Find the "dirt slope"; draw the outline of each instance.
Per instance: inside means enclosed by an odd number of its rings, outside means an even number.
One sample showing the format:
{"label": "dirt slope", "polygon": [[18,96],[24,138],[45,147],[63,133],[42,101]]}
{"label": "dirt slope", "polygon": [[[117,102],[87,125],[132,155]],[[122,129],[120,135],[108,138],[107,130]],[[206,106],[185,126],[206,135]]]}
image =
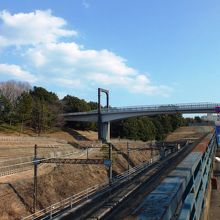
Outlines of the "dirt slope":
{"label": "dirt slope", "polygon": [[[41,209],[70,196],[87,188],[107,181],[107,171],[105,166],[101,165],[54,165],[46,164],[39,166],[38,191],[38,209]],[[0,219],[10,220],[13,219],[21,219],[21,216],[25,216],[31,213],[32,203],[33,181],[33,171],[32,170],[4,177],[0,177]],[[91,132],[67,131],[69,132],[59,132],[48,134],[45,136],[52,138],[64,139],[73,145],[67,147],[79,151],[89,143],[94,143],[97,137],[97,133]],[[128,166],[127,149],[127,141],[120,140],[114,140],[113,169],[114,174],[120,173],[126,170]],[[190,137],[197,138],[203,134],[207,128],[186,128],[186,127],[177,130],[175,134],[170,134],[167,140],[173,140]],[[132,151],[130,154],[130,165],[135,166],[146,160],[149,160],[152,155],[149,151]],[[89,153],[89,158],[95,158],[106,157],[107,153],[103,147],[102,149],[95,149]],[[140,141],[129,141],[129,148],[140,147],[145,147],[149,145]],[[23,154],[27,154],[27,148],[29,152],[33,152],[33,146],[28,145],[23,149]],[[7,148],[16,147],[16,142],[8,143]],[[5,156],[10,155],[11,157],[11,151],[4,150]],[[19,151],[20,143],[18,143],[18,149],[19,155],[22,155],[22,150]],[[86,158],[85,150],[81,158]],[[123,153],[117,155],[116,151]],[[1,146],[4,147],[4,144],[0,145],[0,152],[1,150]],[[62,149],[62,145],[60,145],[58,149]],[[13,156],[17,155],[15,151]],[[52,150],[57,150],[57,147]]]}

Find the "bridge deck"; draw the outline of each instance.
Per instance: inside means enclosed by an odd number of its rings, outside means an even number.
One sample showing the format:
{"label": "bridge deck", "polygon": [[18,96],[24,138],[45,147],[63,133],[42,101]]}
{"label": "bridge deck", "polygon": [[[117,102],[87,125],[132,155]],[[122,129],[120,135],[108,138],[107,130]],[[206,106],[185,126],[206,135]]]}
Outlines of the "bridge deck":
{"label": "bridge deck", "polygon": [[[220,109],[220,104],[218,103],[194,103],[190,104],[178,104],[158,105],[144,106],[126,107],[122,107],[120,108],[116,107],[112,107],[108,109],[103,108],[101,112],[102,122],[107,122],[126,118],[140,116],[148,115],[150,116],[160,114],[171,114],[180,113],[184,114],[199,113],[218,113]],[[63,114],[65,120],[70,121],[98,121],[98,113],[97,109],[92,111],[87,112],[83,112],[67,113]]]}

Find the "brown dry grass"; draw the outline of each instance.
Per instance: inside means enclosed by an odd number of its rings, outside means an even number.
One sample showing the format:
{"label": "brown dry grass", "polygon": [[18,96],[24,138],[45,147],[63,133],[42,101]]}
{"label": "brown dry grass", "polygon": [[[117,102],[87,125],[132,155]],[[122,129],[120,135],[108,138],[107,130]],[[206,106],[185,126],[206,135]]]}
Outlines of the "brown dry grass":
{"label": "brown dry grass", "polygon": [[184,126],[186,127],[181,127],[179,128],[174,132],[168,135],[166,139],[168,141],[174,141],[182,139],[197,139],[202,136],[200,135],[203,134],[207,132],[209,132],[214,128],[210,126],[196,126],[188,127]]}
{"label": "brown dry grass", "polygon": [[[63,166],[45,164],[39,167],[38,190],[38,208],[41,209],[70,196],[87,188],[107,181],[107,169],[102,165],[61,165]],[[30,214],[30,210],[32,206],[33,176],[33,171],[26,171],[24,172],[0,178],[0,219],[10,220],[15,219],[19,219],[23,216]],[[77,131],[73,133],[61,131],[45,135],[48,137],[53,137],[66,140],[75,143],[79,146],[83,145],[83,141],[78,140],[77,135],[82,139],[91,140],[95,141],[98,135],[94,132],[85,132]],[[120,141],[114,140],[114,146],[120,151],[124,151],[124,155],[113,154],[113,170],[115,174],[123,172],[128,168],[128,162],[126,157],[127,145],[127,141]],[[168,136],[167,140],[175,140],[190,137],[198,138],[204,132],[204,128],[188,128],[184,127],[177,130],[175,133]],[[134,151],[129,154],[133,165],[137,165],[150,158],[151,156],[149,151]],[[89,158],[98,158],[106,156],[106,150],[99,151],[99,149],[95,149],[89,153]],[[129,141],[130,148],[137,147],[147,147],[146,143],[139,141]],[[33,148],[27,145],[23,150],[28,149],[33,153]],[[12,156],[9,148],[8,154]],[[16,146],[14,142],[11,146]],[[69,148],[74,148],[70,144]],[[22,152],[25,154],[28,152],[24,151]],[[10,144],[6,145],[10,148]]]}

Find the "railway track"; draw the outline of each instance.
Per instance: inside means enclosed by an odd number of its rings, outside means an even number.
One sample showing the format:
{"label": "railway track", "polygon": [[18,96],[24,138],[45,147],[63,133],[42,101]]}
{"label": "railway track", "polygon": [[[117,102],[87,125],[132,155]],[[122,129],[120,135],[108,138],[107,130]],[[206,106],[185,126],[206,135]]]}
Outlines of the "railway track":
{"label": "railway track", "polygon": [[[12,164],[14,163],[4,166],[0,166],[0,177],[6,176],[30,170],[34,169],[33,168],[33,158],[31,157],[22,157],[24,158],[19,158],[9,159],[8,161],[13,161],[24,160],[24,162],[16,163]],[[86,153],[85,149],[83,152],[74,152],[76,151],[66,153],[66,154],[61,155],[61,157],[68,157],[73,155],[76,156],[81,157],[85,155]],[[58,154],[56,157],[47,158],[45,159],[49,159],[59,157]],[[0,161],[0,164],[6,162],[4,161]],[[41,166],[41,165],[42,164],[38,165]],[[7,159],[6,161],[7,163]]]}
{"label": "railway track", "polygon": [[153,172],[152,176],[145,178],[146,177],[141,177],[142,181],[143,181],[141,185],[130,193],[130,196],[125,198],[123,202],[119,203],[116,208],[113,209],[105,215],[103,219],[109,220],[124,219],[130,214],[138,207],[140,203],[145,197],[148,194],[158,185],[159,185],[162,180],[189,154],[195,147],[200,141],[206,137],[207,133],[206,134],[201,137],[201,138],[190,145],[184,148],[180,151],[169,157],[165,160],[160,163],[157,164],[155,168],[156,172]]}
{"label": "railway track", "polygon": [[88,193],[87,191],[80,193],[80,197],[72,196],[35,213],[35,214],[22,218],[27,220],[50,219],[88,219],[92,220],[97,219],[123,219],[131,210],[131,203],[133,207],[137,206],[143,197],[154,189],[169,172],[177,166],[192,150],[206,135],[205,135],[193,143],[168,156],[163,160],[158,160],[157,157],[154,161],[150,161],[131,169],[129,174],[127,171],[121,175],[115,177],[111,184],[104,184],[93,188],[91,192]]}
{"label": "railway track", "polygon": [[126,181],[119,182],[119,183],[113,186],[109,186],[108,189],[103,192],[98,192],[90,197],[87,201],[75,207],[74,210],[71,210],[65,213],[60,212],[54,219],[60,219],[64,220],[69,219],[86,219],[90,220],[101,219],[122,219],[128,215],[131,211],[131,207],[136,208],[140,201],[161,182],[163,178],[181,162],[193,149],[207,134],[203,136],[203,137],[196,141],[194,143],[183,148],[179,151],[170,155],[165,159],[154,163],[144,169],[140,172],[127,178]]}
{"label": "railway track", "polygon": [[0,177],[6,176],[14,174],[21,172],[27,171],[32,169],[34,167],[31,166],[29,167],[25,167],[17,168],[12,170],[8,170],[3,172],[0,172]]}

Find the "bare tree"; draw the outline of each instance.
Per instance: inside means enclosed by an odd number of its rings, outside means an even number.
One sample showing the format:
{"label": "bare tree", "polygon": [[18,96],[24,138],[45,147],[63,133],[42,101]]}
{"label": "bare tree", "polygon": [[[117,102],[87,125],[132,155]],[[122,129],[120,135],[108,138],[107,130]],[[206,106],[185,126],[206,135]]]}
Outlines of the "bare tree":
{"label": "bare tree", "polygon": [[0,89],[1,93],[4,97],[8,99],[12,106],[14,107],[18,98],[24,91],[28,92],[31,88],[30,84],[27,82],[23,82],[11,80],[10,81],[2,82],[0,82]]}

